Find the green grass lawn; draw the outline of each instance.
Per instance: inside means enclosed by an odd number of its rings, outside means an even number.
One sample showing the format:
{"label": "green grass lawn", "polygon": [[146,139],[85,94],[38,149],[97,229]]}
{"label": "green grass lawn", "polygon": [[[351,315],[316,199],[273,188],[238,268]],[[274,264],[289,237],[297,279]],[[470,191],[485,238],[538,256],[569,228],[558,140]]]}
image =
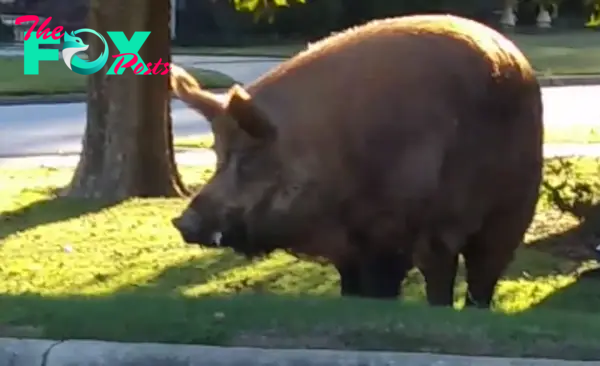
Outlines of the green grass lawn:
{"label": "green grass lawn", "polygon": [[[0,60],[0,97],[7,96],[41,95],[60,94],[81,93],[86,91],[86,76],[80,75],[68,69],[63,62],[40,62],[40,75],[23,75],[23,59],[15,57],[14,58],[2,57]],[[216,71],[197,69],[188,69],[206,88],[226,88],[232,86],[234,81],[231,77]]]}
{"label": "green grass lawn", "polygon": [[211,148],[214,141],[214,136],[210,133],[208,134],[200,135],[181,138],[176,138],[174,141],[174,147],[182,149],[196,149],[200,148],[203,149],[207,149]]}
{"label": "green grass lawn", "polygon": [[[564,34],[513,34],[509,35],[528,57],[541,76],[557,75],[575,75],[600,74],[600,32],[591,31],[572,32]],[[251,56],[274,57],[290,57],[305,48],[305,44],[287,44],[281,45],[231,48],[231,47],[175,47],[172,53],[183,54],[209,55],[218,56]]]}
{"label": "green grass lawn", "polygon": [[512,36],[513,40],[523,51],[532,63],[535,68],[542,76],[551,75],[573,75],[600,74],[600,53],[600,32],[591,30],[573,33],[537,35],[517,34]]}
{"label": "green grass lawn", "polygon": [[[133,199],[108,207],[97,201],[57,198],[53,193],[70,180],[72,169],[2,169],[0,174],[0,336],[43,337],[58,339],[92,339],[273,347],[400,350],[512,356],[540,356],[562,358],[600,359],[600,296],[598,279],[578,278],[577,274],[598,265],[583,251],[581,241],[567,231],[577,232],[579,221],[556,210],[549,200],[548,189],[542,194],[535,221],[526,237],[527,245],[520,249],[516,260],[499,286],[494,312],[436,309],[425,306],[421,275],[413,271],[405,283],[405,302],[340,299],[338,295],[338,277],[332,268],[304,261],[279,253],[267,259],[249,262],[228,251],[210,250],[185,245],[168,221],[186,205],[186,199]],[[600,195],[600,159],[569,160],[573,165],[568,172],[551,172],[559,160],[547,161],[546,183],[557,185],[568,178],[570,186],[588,181],[594,204]],[[182,169],[187,184],[200,185],[213,173],[210,168]],[[457,285],[456,305],[461,306],[466,286],[461,275]],[[573,195],[568,193],[565,200],[571,202]]]}
{"label": "green grass lawn", "polygon": [[[556,144],[560,143],[579,144],[591,144],[600,143],[600,130],[596,127],[576,125],[571,127],[555,126],[548,128],[546,128],[544,138],[545,143],[549,143]],[[176,138],[174,141],[175,147],[182,149],[186,149],[211,148],[214,139],[212,134],[192,136],[181,138]]]}
{"label": "green grass lawn", "polygon": [[277,57],[286,58],[295,54],[305,48],[305,44],[291,43],[286,44],[281,44],[257,46],[237,47],[172,47],[172,54],[216,56],[229,56],[236,57],[240,56],[251,57]]}
{"label": "green grass lawn", "polygon": [[558,127],[546,128],[544,139],[546,143],[560,143],[583,144],[600,143],[600,130],[596,127],[576,125],[572,127]]}

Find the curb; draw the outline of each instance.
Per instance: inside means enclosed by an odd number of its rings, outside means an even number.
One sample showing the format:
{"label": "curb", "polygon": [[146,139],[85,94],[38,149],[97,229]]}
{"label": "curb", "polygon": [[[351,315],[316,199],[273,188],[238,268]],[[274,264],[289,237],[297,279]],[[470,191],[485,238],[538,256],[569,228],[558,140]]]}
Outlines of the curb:
{"label": "curb", "polygon": [[188,345],[177,345],[146,343],[122,343],[95,341],[83,341],[71,340],[65,341],[0,339],[0,366],[123,366],[146,365],[193,366],[207,365],[214,366],[273,366],[277,365],[312,366],[347,366],[354,365],[377,366],[559,366],[600,366],[600,361],[567,361],[544,359],[503,358],[456,356],[420,353],[364,352],[353,351],[238,348]]}
{"label": "curb", "polygon": [[[73,154],[48,154],[38,155],[28,154],[28,156],[13,156],[4,155],[0,156],[0,169],[8,168],[11,169],[26,169],[43,167],[48,168],[73,168],[78,165],[80,158],[80,152]],[[205,149],[200,149],[192,150],[176,151],[175,158],[176,164],[180,167],[206,167],[213,166],[216,162],[216,156],[211,150]],[[0,366],[4,366],[3,365],[0,358]]]}
{"label": "curb", "polygon": [[[82,150],[74,150],[68,150],[57,152],[36,152],[30,153],[30,152],[11,154],[13,153],[0,153],[0,159],[18,159],[39,158],[43,158],[47,157],[52,158],[57,158],[80,157]],[[174,146],[174,152],[177,154],[200,153],[204,153],[208,152],[213,153],[210,148],[205,148],[185,147],[181,148]],[[600,143],[597,145],[600,146]]]}
{"label": "curb", "polygon": [[[60,153],[49,152],[45,153],[40,153],[0,154],[0,168],[8,168],[55,167],[75,167],[80,159],[81,151],[74,151],[64,151]],[[575,144],[561,143],[557,144],[549,143],[544,143],[544,159],[579,157],[600,158],[600,143],[582,144]],[[215,165],[216,157],[212,150],[207,148],[179,148],[175,147],[175,157],[176,163],[180,166],[200,166]]]}
{"label": "curb", "polygon": [[[13,97],[8,97],[0,96],[0,106],[39,104],[56,104],[79,103],[87,101],[87,93],[73,93],[73,94],[17,96]],[[592,76],[576,76],[538,77],[539,82],[542,87],[579,86],[585,86],[600,85],[600,75]],[[228,89],[218,88],[216,89],[206,89],[216,93],[222,93]]]}

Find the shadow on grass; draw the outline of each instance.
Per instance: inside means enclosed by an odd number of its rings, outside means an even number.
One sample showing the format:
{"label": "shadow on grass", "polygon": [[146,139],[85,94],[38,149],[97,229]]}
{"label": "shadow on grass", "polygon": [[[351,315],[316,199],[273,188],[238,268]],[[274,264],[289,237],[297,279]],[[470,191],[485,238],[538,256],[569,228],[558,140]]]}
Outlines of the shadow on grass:
{"label": "shadow on grass", "polygon": [[[597,290],[600,286],[600,269],[592,269],[586,271],[581,274],[577,281],[570,285],[556,291],[535,306],[531,311],[539,309],[549,309],[590,314],[597,315],[599,310],[600,302],[600,291]],[[573,301],[573,299],[580,299],[580,301]]]}
{"label": "shadow on grass", "polygon": [[[594,249],[600,242],[600,160],[596,158],[582,158],[576,159],[554,158],[546,160],[544,180],[541,189],[537,215],[529,231],[536,237],[519,250],[516,259],[507,276],[513,278],[521,276],[525,273],[532,276],[540,276],[572,273],[588,262],[598,259]],[[543,266],[537,265],[539,261],[554,262],[555,266]]]}
{"label": "shadow on grass", "polygon": [[[570,228],[531,243],[530,246],[550,253],[559,257],[579,261],[593,259],[595,254],[593,248],[598,245],[600,236],[600,159],[594,158],[567,159],[562,158],[549,159],[545,167],[547,178],[543,181],[540,198],[562,215],[573,218],[577,224]],[[548,219],[550,225],[557,224],[555,220]]]}
{"label": "shadow on grass", "polygon": [[[167,268],[161,272],[152,279],[144,283],[121,287],[120,292],[136,293],[137,294],[156,294],[163,296],[166,294],[181,294],[187,289],[193,287],[206,286],[213,282],[226,279],[228,274],[236,270],[249,264],[247,260],[230,252],[220,252],[215,250],[198,258]],[[243,286],[243,282],[236,287],[235,281],[231,281],[230,287],[225,284],[220,284],[226,289],[235,292],[239,292],[239,287]],[[107,278],[99,280],[107,280]]]}
{"label": "shadow on grass", "polygon": [[[213,304],[210,299],[214,297],[221,299],[225,296],[206,296],[201,299],[188,296],[184,293],[186,287],[205,285],[231,271],[249,263],[239,257],[231,257],[229,253],[214,252],[208,254],[166,269],[153,278],[120,288],[111,293],[91,296],[75,295],[44,296],[36,294],[0,295],[0,337],[36,337],[55,339],[101,339],[105,340],[192,343],[212,344],[213,330],[206,331],[218,321],[213,314],[222,310],[219,302]],[[97,277],[91,282],[80,284],[81,289],[93,284],[102,288],[103,282],[109,282],[112,276]],[[123,272],[129,270],[123,267]]]}
{"label": "shadow on grass", "polygon": [[[556,294],[533,309],[512,316],[484,311],[455,311],[390,301],[339,298],[326,291],[319,296],[307,295],[319,286],[337,286],[337,277],[324,278],[324,272],[309,270],[298,260],[281,261],[267,269],[255,268],[240,276],[241,272],[253,264],[231,253],[215,251],[165,269],[153,277],[135,285],[122,287],[109,294],[96,296],[71,295],[45,296],[34,294],[0,295],[0,336],[11,336],[59,339],[95,339],[111,341],[180,343],[209,345],[299,348],[325,348],[452,353],[469,355],[538,356],[586,360],[600,359],[600,318],[573,313],[573,298],[582,298],[590,289],[577,289],[583,282]],[[280,286],[293,286],[294,294],[287,293],[275,294],[270,290],[291,271],[296,271],[295,283],[281,283]],[[199,293],[188,293],[189,289],[215,284],[228,293],[215,294],[209,286]],[[591,299],[586,309],[591,315],[600,302],[600,298]],[[109,279],[95,278],[97,285]]]}
{"label": "shadow on grass", "polygon": [[4,336],[10,336],[10,329],[28,329],[38,331],[26,337],[40,337],[54,339],[94,339],[110,341],[177,343],[228,346],[250,346],[270,348],[326,348],[423,352],[516,357],[541,357],[592,360],[600,359],[600,351],[597,346],[600,339],[600,321],[587,315],[538,311],[510,316],[473,310],[460,312],[452,310],[400,304],[396,302],[307,296],[302,297],[265,295],[207,296],[199,298],[186,297],[176,291],[169,296],[140,292],[120,292],[109,296],[86,297],[82,296],[44,297],[37,295],[0,295],[0,304],[3,309],[0,322],[8,332]]}
{"label": "shadow on grass", "polygon": [[[521,276],[525,273],[530,276],[567,275],[574,275],[579,276],[582,272],[590,270],[583,268],[599,258],[594,249],[600,242],[600,205],[592,205],[586,214],[577,217],[579,223],[568,229],[530,242],[520,250],[520,256],[514,262],[518,265],[512,267],[509,276],[516,277]],[[536,264],[540,261],[554,264],[542,266]],[[587,277],[593,277],[589,272]]]}
{"label": "shadow on grass", "polygon": [[98,200],[91,200],[85,199],[53,196],[52,198],[36,201],[24,207],[11,211],[0,214],[0,241],[13,234],[39,226],[63,221],[76,218],[89,213],[95,213],[118,204],[120,202],[106,202]]}
{"label": "shadow on grass", "polygon": [[[583,158],[578,161],[560,158],[551,160],[546,166],[546,178],[543,183],[540,201],[553,214],[547,217],[539,213],[537,225],[533,230],[543,232],[552,231],[552,234],[541,236],[520,249],[506,277],[513,280],[525,279],[538,281],[543,286],[550,286],[552,290],[548,296],[524,311],[526,313],[546,310],[597,315],[600,307],[600,270],[597,263],[599,257],[594,249],[600,242],[600,159]],[[511,297],[512,293],[507,293],[503,296]],[[566,219],[568,225],[561,223]],[[561,280],[570,282],[565,285]]]}

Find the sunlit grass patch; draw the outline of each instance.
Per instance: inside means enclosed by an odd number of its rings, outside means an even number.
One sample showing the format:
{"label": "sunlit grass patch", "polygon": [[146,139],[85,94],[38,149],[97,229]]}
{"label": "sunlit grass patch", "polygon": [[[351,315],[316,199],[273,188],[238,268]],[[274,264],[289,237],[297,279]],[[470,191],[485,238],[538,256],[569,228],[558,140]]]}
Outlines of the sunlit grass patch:
{"label": "sunlit grass patch", "polygon": [[211,149],[214,142],[214,137],[212,133],[208,133],[203,135],[175,138],[174,143],[175,148],[189,149]]}
{"label": "sunlit grass patch", "polygon": [[545,130],[544,142],[547,143],[557,144],[561,143],[578,144],[591,144],[600,143],[600,130],[595,126],[576,125],[572,126],[547,126]]}

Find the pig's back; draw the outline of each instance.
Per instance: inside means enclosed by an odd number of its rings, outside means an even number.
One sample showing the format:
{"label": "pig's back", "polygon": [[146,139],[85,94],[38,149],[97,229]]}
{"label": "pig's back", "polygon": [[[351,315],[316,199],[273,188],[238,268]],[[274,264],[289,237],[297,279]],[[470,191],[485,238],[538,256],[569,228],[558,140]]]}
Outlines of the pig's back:
{"label": "pig's back", "polygon": [[507,183],[506,195],[517,191],[526,184],[535,185],[541,160],[541,107],[540,90],[531,67],[520,51],[498,33],[475,22],[453,16],[431,15],[379,20],[321,41],[250,86],[249,90],[273,118],[281,132],[282,144],[294,150],[294,157],[304,153],[319,156],[323,171],[342,180],[352,179],[360,190],[378,192],[387,201],[396,193],[398,199],[434,194],[442,182],[461,191],[455,197],[472,194],[480,197],[482,206],[502,198],[500,193],[494,199],[489,193],[501,182]]}
{"label": "pig's back", "polygon": [[452,16],[432,15],[379,20],[344,32],[319,42],[250,85],[248,89],[269,112],[284,134],[287,129],[291,137],[298,137],[297,130],[317,143],[319,135],[329,139],[330,134],[340,137],[341,131],[354,132],[359,140],[372,133],[379,137],[381,128],[391,133],[386,135],[395,141],[399,138],[414,139],[420,132],[431,133],[451,119],[443,117],[453,114],[459,119],[464,115],[484,114],[501,109],[521,94],[536,93],[537,85],[531,67],[520,51],[496,32],[473,21]]}

